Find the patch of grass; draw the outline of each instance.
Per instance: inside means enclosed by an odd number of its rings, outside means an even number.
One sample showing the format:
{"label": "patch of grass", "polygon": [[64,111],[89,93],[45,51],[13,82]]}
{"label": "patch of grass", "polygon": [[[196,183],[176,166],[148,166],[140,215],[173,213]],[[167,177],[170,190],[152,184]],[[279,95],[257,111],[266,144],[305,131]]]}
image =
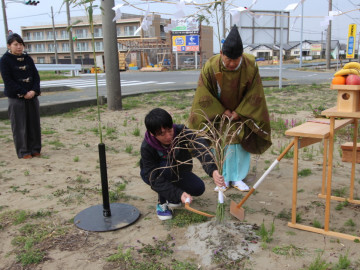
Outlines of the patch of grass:
{"label": "patch of grass", "polygon": [[332,193],[334,196],[341,197],[345,197],[347,191],[347,187],[341,187],[343,188],[333,189]]}
{"label": "patch of grass", "polygon": [[322,226],[320,222],[315,218],[312,223],[315,228],[322,228]]}
{"label": "patch of grass", "polygon": [[351,266],[351,262],[348,257],[348,254],[344,255],[340,254],[340,255],[339,259],[337,263],[333,268],[332,266],[332,270],[350,269],[354,269],[355,268],[350,268]]}
{"label": "patch of grass", "polygon": [[198,269],[197,265],[189,262],[185,262],[177,260],[173,256],[174,252],[174,248],[176,244],[174,238],[169,234],[165,240],[160,240],[153,236],[153,243],[146,244],[137,239],[138,246],[124,249],[124,248],[121,244],[118,248],[117,253],[113,254],[105,259],[109,262],[116,263],[117,269],[152,270],[166,270],[170,269],[175,270],[194,270]]}
{"label": "patch of grass", "polygon": [[19,186],[10,186],[10,188],[11,188],[13,192],[18,192],[23,194],[23,195],[30,192],[29,190],[25,188],[26,189],[21,190]]}
{"label": "patch of grass", "polygon": [[318,255],[315,259],[310,265],[309,267],[304,269],[305,270],[327,270],[332,265],[328,263],[323,259],[322,259],[320,254],[318,254]]}
{"label": "patch of grass", "polygon": [[306,177],[312,174],[312,173],[311,169],[302,169],[302,170],[298,172],[298,176],[302,177]]}
{"label": "patch of grass", "polygon": [[348,219],[345,223],[344,225],[347,226],[351,227],[355,227],[356,226],[355,222],[351,219]]}
{"label": "patch of grass", "polygon": [[49,135],[57,133],[58,132],[52,129],[43,129],[42,131],[41,129],[41,134],[45,135]]}
{"label": "patch of grass", "polygon": [[126,153],[131,154],[132,150],[133,150],[133,146],[131,145],[126,145],[125,150]]}
{"label": "patch of grass", "polygon": [[29,176],[30,175],[30,171],[29,170],[25,170],[24,172],[24,176]]}
{"label": "patch of grass", "polygon": [[271,227],[270,229],[266,229],[264,222],[263,222],[260,227],[260,228],[257,233],[261,238],[262,242],[266,243],[270,243],[273,239],[272,237],[275,231],[275,226],[274,221],[271,225]]}
{"label": "patch of grass", "polygon": [[133,135],[138,137],[139,135],[140,137],[140,130],[137,126],[133,131],[132,133]]}
{"label": "patch of grass", "polygon": [[176,209],[174,212],[173,218],[170,220],[166,220],[164,223],[170,227],[185,227],[191,224],[200,223],[204,222],[208,220],[208,218],[191,212],[184,209]]}
{"label": "patch of grass", "polygon": [[74,162],[79,162],[79,157],[77,156],[76,155],[73,159]]}
{"label": "patch of grass", "polygon": [[302,248],[297,247],[292,244],[291,245],[279,247],[277,246],[272,249],[273,252],[278,255],[293,256],[303,256],[304,254],[304,249]]}
{"label": "patch of grass", "polygon": [[288,210],[284,209],[275,217],[281,219],[288,221],[292,220],[291,219],[291,210]]}
{"label": "patch of grass", "polygon": [[48,144],[53,146],[53,149],[58,150],[64,147],[65,145],[62,143],[57,139],[56,140],[50,141],[49,140]]}
{"label": "patch of grass", "polygon": [[349,203],[346,199],[344,202],[340,202],[336,205],[335,210],[339,211],[341,210],[345,207],[349,205]]}

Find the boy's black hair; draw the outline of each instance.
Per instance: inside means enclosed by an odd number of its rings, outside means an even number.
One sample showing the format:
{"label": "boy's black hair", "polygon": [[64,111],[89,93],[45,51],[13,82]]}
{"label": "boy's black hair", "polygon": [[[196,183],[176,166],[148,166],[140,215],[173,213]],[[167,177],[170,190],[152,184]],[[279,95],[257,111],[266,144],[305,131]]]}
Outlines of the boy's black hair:
{"label": "boy's black hair", "polygon": [[11,34],[7,37],[7,44],[10,45],[15,41],[17,41],[19,43],[23,44],[25,47],[25,44],[22,38],[19,34],[15,33]]}
{"label": "boy's black hair", "polygon": [[173,120],[171,116],[166,110],[159,108],[155,108],[148,113],[145,118],[145,125],[147,130],[154,135],[159,135],[157,134],[161,133],[161,128],[172,128],[173,126]]}

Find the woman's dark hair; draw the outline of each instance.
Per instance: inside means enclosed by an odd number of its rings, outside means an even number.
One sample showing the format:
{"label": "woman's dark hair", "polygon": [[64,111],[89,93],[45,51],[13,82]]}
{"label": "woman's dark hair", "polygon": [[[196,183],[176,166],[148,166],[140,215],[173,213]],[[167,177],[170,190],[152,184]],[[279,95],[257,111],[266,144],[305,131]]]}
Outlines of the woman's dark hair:
{"label": "woman's dark hair", "polygon": [[13,33],[15,34],[10,34],[7,39],[7,44],[10,45],[15,41],[17,41],[19,43],[23,44],[25,47],[25,44],[22,38],[19,34]]}
{"label": "woman's dark hair", "polygon": [[172,128],[173,126],[173,121],[171,116],[168,112],[163,109],[159,108],[155,108],[148,113],[145,118],[145,125],[147,130],[154,135],[160,134],[158,133],[161,132],[161,128]]}

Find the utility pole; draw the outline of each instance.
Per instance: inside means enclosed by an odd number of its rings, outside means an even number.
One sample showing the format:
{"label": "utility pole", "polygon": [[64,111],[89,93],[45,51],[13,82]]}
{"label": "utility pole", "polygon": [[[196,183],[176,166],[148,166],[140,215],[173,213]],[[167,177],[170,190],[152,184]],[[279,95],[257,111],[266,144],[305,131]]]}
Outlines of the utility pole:
{"label": "utility pole", "polygon": [[[327,30],[326,50],[326,69],[330,69],[331,65],[330,66],[331,62],[331,20],[329,20],[329,24]],[[329,12],[332,11],[332,0],[329,0]]]}
{"label": "utility pole", "polygon": [[283,11],[281,11],[280,16],[280,43],[279,62],[279,89],[282,89],[282,73],[283,55]]}
{"label": "utility pole", "polygon": [[58,64],[58,57],[57,50],[56,35],[54,20],[53,8],[51,5],[51,9],[52,23],[53,33],[54,39],[54,43],[55,59],[55,63]]}
{"label": "utility pole", "polygon": [[5,37],[5,46],[7,42],[8,32],[8,27],[7,20],[6,11],[5,0],[1,0],[2,4],[2,8],[3,16],[4,23]]}
{"label": "utility pole", "polygon": [[226,27],[225,12],[225,2],[226,1],[222,0],[222,15],[223,31],[223,37],[224,41],[226,37]]}
{"label": "utility pole", "polygon": [[[72,31],[72,27],[71,27],[68,32],[69,40],[70,53],[71,59],[71,64],[75,64],[74,50],[73,43]],[[69,2],[68,0],[64,2],[66,2],[67,20],[68,27],[70,27],[71,24],[70,10],[69,6]],[[72,72],[72,76],[75,76],[74,71],[70,71]]]}
{"label": "utility pole", "polygon": [[298,67],[302,68],[302,61],[303,47],[302,49],[303,45],[303,18],[304,6],[304,2],[302,2],[301,5],[302,9],[301,14],[301,28],[300,45],[300,66]]}
{"label": "utility pole", "polygon": [[360,33],[359,31],[358,45],[358,51],[357,49],[358,53],[358,61],[360,64]]}
{"label": "utility pole", "polygon": [[117,43],[116,22],[112,21],[115,16],[115,12],[111,8],[115,6],[114,0],[101,0],[102,14],[102,26],[104,47],[105,63],[106,80],[107,92],[107,99],[108,109],[113,110],[122,110],[122,102],[121,87],[118,54]]}

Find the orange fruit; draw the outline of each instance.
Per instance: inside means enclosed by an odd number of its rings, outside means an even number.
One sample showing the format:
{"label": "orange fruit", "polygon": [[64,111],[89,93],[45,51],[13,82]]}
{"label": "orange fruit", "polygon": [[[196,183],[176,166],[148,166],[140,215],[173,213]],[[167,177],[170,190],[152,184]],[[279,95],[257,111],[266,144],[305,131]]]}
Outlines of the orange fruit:
{"label": "orange fruit", "polygon": [[343,76],[335,76],[332,80],[332,84],[337,85],[345,85],[346,81],[346,78]]}

